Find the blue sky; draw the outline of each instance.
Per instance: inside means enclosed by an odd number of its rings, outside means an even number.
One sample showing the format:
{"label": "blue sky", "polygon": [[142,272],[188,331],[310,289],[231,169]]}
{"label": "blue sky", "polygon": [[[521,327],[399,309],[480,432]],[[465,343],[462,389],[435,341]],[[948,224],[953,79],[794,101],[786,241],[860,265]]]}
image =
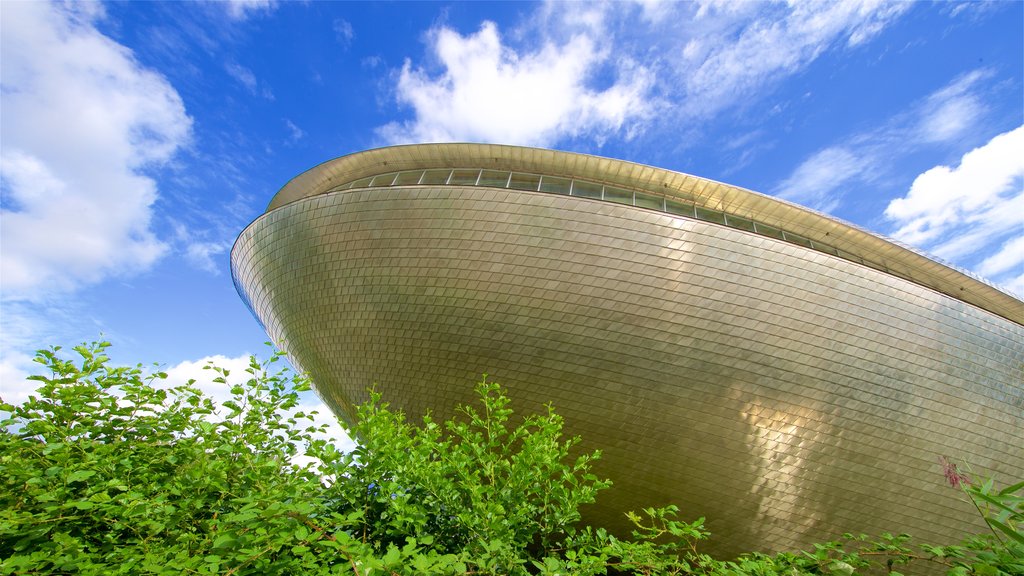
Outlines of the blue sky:
{"label": "blue sky", "polygon": [[119,362],[161,362],[177,378],[191,377],[210,356],[236,367],[248,353],[263,353],[266,337],[234,291],[227,258],[233,240],[289,178],[330,158],[386,144],[431,141],[480,141],[550,147],[635,161],[724,181],[805,204],[920,248],[1021,294],[1024,284],[1024,3],[751,2],[473,3],[260,2],[4,3],[0,6],[2,265],[0,269],[0,390],[6,400],[23,399],[32,350],[107,337]]}

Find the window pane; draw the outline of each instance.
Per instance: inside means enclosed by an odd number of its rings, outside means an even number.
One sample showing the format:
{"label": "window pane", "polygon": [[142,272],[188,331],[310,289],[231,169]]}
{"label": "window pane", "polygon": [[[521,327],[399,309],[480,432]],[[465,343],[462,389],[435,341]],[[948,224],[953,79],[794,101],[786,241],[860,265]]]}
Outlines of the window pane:
{"label": "window pane", "polygon": [[725,217],[724,213],[697,206],[695,212],[698,219],[721,224],[725,224]]}
{"label": "window pane", "polygon": [[867,266],[883,272],[889,272],[889,270],[882,264],[871,260],[863,259],[862,263]]}
{"label": "window pane", "polygon": [[785,236],[785,240],[791,243],[799,245],[807,248],[811,248],[811,244],[810,240],[794,234],[786,233]]}
{"label": "window pane", "polygon": [[663,210],[663,203],[664,199],[662,197],[645,194],[636,191],[635,196],[635,206],[659,210]]}
{"label": "window pane", "polygon": [[532,174],[513,173],[510,182],[509,187],[514,189],[536,191],[538,190],[540,180],[540,176]]}
{"label": "window pane", "polygon": [[414,171],[412,172],[404,172],[399,174],[394,185],[417,185],[424,171]]}
{"label": "window pane", "polygon": [[386,186],[391,186],[393,183],[397,174],[395,173],[391,173],[389,174],[379,175],[373,178],[370,185],[375,187]]}
{"label": "window pane", "polygon": [[569,194],[570,186],[570,180],[565,178],[561,178],[549,176],[543,176],[541,180],[541,191],[560,194]]}
{"label": "window pane", "polygon": [[496,187],[505,188],[507,185],[509,178],[509,172],[504,172],[488,170],[484,170],[481,175],[479,181],[480,186]]}
{"label": "window pane", "polygon": [[448,180],[451,170],[427,170],[424,174],[420,184],[430,185],[445,184]]}
{"label": "window pane", "polygon": [[670,213],[690,217],[694,217],[694,205],[667,199],[666,200],[666,211]]}
{"label": "window pane", "polygon": [[858,256],[838,249],[837,254],[838,256],[847,260],[858,263],[862,263],[862,259]]}
{"label": "window pane", "polygon": [[449,185],[476,185],[479,176],[480,170],[454,170],[454,171],[449,181]]}
{"label": "window pane", "polygon": [[813,249],[832,255],[837,255],[836,249],[828,245],[823,244],[815,242],[812,242]]}
{"label": "window pane", "polygon": [[604,200],[631,205],[633,204],[633,191],[624,189],[606,186],[605,189]]}
{"label": "window pane", "polygon": [[782,231],[780,229],[770,226],[765,225],[760,223],[756,223],[756,232],[763,235],[781,240],[784,239]]}
{"label": "window pane", "polygon": [[602,185],[589,182],[575,180],[573,183],[572,196],[601,199]]}
{"label": "window pane", "polygon": [[752,221],[747,219],[731,215],[727,215],[727,224],[732,227],[747,231],[754,232],[754,225]]}
{"label": "window pane", "polygon": [[358,180],[353,182],[351,188],[361,188],[369,186],[372,180],[372,176],[371,178],[366,178]]}

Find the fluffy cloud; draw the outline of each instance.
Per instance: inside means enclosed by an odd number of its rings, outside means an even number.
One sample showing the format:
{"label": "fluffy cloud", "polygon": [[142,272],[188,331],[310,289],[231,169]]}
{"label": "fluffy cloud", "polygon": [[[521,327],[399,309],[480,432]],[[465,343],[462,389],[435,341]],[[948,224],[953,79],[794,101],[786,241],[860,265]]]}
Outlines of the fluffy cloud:
{"label": "fluffy cloud", "polygon": [[614,83],[603,89],[594,89],[589,83],[596,70],[608,62],[610,52],[587,34],[578,34],[561,44],[547,42],[537,50],[518,52],[503,44],[495,24],[486,21],[475,35],[463,36],[447,27],[434,31],[432,37],[433,49],[445,72],[436,77],[406,61],[399,77],[397,91],[399,101],[411,106],[416,114],[412,122],[387,124],[379,132],[388,142],[427,141],[480,141],[545,146],[561,138],[588,134],[600,138],[608,134],[630,130],[653,113],[653,104],[646,98],[653,78],[649,70],[625,59],[615,62]]}
{"label": "fluffy cloud", "polygon": [[4,384],[0,392],[0,397],[4,402],[12,404],[20,404],[26,401],[31,393],[38,387],[38,383],[27,379],[34,367],[33,358],[27,354],[20,352],[12,351],[5,354],[0,359],[0,381]]}
{"label": "fluffy cloud", "polygon": [[997,251],[984,255],[976,267],[980,273],[990,275],[997,281],[1019,286],[1024,266],[1024,251],[1022,247],[1024,231],[1024,145],[1024,125],[992,138],[988,143],[965,154],[957,167],[937,166],[919,175],[905,196],[891,200],[884,215],[895,224],[894,236],[902,241],[926,248],[942,258],[966,262],[995,246]]}
{"label": "fluffy cloud", "polygon": [[[997,252],[986,258],[977,266],[980,274],[994,277],[1009,271],[1015,271],[1019,273],[1024,273],[1022,266],[1024,262],[1024,234],[1013,237],[1002,245]],[[1024,226],[1024,211],[1019,211],[1022,221],[1020,225]]]}
{"label": "fluffy cloud", "polygon": [[151,232],[150,221],[157,190],[154,180],[143,173],[145,169],[167,161],[189,139],[191,124],[180,97],[163,77],[141,66],[127,49],[99,33],[92,23],[102,16],[100,4],[89,3],[60,5],[38,2],[19,2],[5,5],[2,23],[2,86],[4,102],[2,165],[2,237],[4,256],[1,267],[4,300],[36,298],[100,280],[107,276],[129,274],[153,264],[168,248]]}
{"label": "fluffy cloud", "polygon": [[846,2],[761,3],[749,2],[658,3],[652,2],[588,4],[549,2],[542,4],[525,25],[509,34],[515,40],[531,39],[528,49],[505,42],[493,23],[485,22],[477,33],[465,36],[443,26],[428,33],[429,50],[441,69],[436,73],[407,61],[396,78],[397,103],[411,108],[414,116],[410,121],[389,123],[378,130],[387,142],[470,140],[548,146],[567,139],[586,137],[599,143],[615,133],[628,138],[650,127],[655,118],[665,114],[678,123],[705,120],[724,110],[763,97],[770,87],[807,67],[825,50],[862,45],[908,9],[910,4],[863,0]]}

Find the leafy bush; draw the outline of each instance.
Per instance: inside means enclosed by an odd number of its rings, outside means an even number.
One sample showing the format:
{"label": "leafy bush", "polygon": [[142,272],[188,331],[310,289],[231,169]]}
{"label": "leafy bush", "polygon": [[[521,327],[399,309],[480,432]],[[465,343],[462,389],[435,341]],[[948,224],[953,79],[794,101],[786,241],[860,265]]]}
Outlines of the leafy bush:
{"label": "leafy bush", "polygon": [[[102,573],[215,573],[244,570],[265,573],[293,573],[309,566],[300,554],[286,552],[303,542],[300,517],[319,496],[321,488],[315,472],[294,467],[289,460],[307,434],[299,429],[299,418],[279,419],[282,413],[296,405],[296,390],[306,388],[306,382],[269,374],[253,360],[249,383],[232,389],[233,399],[224,403],[221,414],[192,384],[166,390],[154,385],[167,375],[144,376],[141,367],[110,367],[103,344],[76,347],[81,364],[61,359],[56,350],[42,351],[36,359],[50,369],[52,375],[33,377],[43,384],[24,405],[2,407],[13,415],[0,423],[0,522],[0,566],[5,572]],[[213,367],[222,383],[228,372]]]}
{"label": "leafy bush", "polygon": [[[1024,574],[1023,483],[998,490],[991,481],[971,484],[948,461],[946,470],[983,513],[993,531],[955,546],[911,546],[908,536],[848,537],[798,554],[751,554],[723,562],[699,553],[698,543],[707,537],[702,521],[679,522],[674,506],[628,514],[636,526],[631,539],[616,538],[601,527],[580,526],[580,507],[592,502],[610,483],[591,474],[591,464],[600,453],[569,457],[577,438],[563,439],[561,418],[551,410],[514,421],[501,387],[484,379],[477,387],[479,405],[460,407],[457,417],[440,424],[425,416],[422,425],[412,425],[373,393],[351,432],[361,444],[345,455],[318,438],[312,414],[297,412],[298,392],[310,389],[307,379],[273,367],[279,355],[263,363],[251,359],[247,383],[231,387],[231,399],[217,407],[191,383],[178,387],[162,387],[163,372],[147,376],[142,367],[112,367],[106,354],[107,342],[76,347],[77,362],[61,358],[58,348],[40,352],[36,360],[48,369],[36,394],[22,406],[0,405],[7,417],[0,420],[0,574],[470,574],[666,574],[761,575],[895,573],[911,562],[934,564],[957,576]],[[300,449],[316,463],[305,467],[294,464]],[[227,384],[228,371],[211,366],[216,381]]]}

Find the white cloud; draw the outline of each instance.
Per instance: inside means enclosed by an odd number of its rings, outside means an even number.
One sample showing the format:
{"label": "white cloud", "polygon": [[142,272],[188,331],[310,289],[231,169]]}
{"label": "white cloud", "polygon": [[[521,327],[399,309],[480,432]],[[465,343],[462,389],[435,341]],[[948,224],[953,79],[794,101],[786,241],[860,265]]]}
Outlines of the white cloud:
{"label": "white cloud", "polygon": [[223,254],[231,247],[232,242],[194,242],[187,245],[186,252],[186,258],[193,266],[213,274],[219,274],[221,269],[213,259],[217,256]]}
{"label": "white cloud", "polygon": [[954,144],[967,137],[987,111],[978,94],[984,90],[983,81],[993,75],[983,68],[961,76],[912,105],[907,111],[895,115],[871,130],[854,134],[813,153],[797,166],[790,175],[776,187],[775,194],[786,199],[826,212],[834,212],[841,204],[847,190],[854,187],[874,186],[887,175],[898,168],[898,159],[927,146]]}
{"label": "white cloud", "polygon": [[[985,276],[994,277],[1009,271],[1024,272],[1024,233],[1004,243],[997,252],[984,259],[978,266],[978,272]],[[1024,211],[1020,211],[1019,215],[1024,221]],[[1020,222],[1023,227],[1024,222]]]}
{"label": "white cloud", "polygon": [[284,123],[289,133],[288,143],[294,143],[300,140],[305,136],[305,132],[290,120],[288,119],[284,119]]}
{"label": "white cloud", "polygon": [[44,302],[22,301],[4,301],[0,313],[0,396],[11,402],[22,402],[29,392],[38,387],[38,383],[25,381],[27,376],[40,373],[42,367],[34,361],[36,351],[56,342],[81,342],[94,339],[98,333],[106,332],[101,322],[97,321],[89,307],[75,300],[64,298]]}
{"label": "white cloud", "polygon": [[874,0],[784,3],[732,2],[672,3],[641,0],[633,3],[546,2],[510,35],[517,44],[503,41],[493,23],[485,22],[477,33],[464,36],[443,26],[427,34],[431,55],[440,68],[438,72],[407,61],[396,77],[397,102],[412,108],[413,119],[380,127],[379,133],[387,142],[472,140],[545,146],[583,136],[599,143],[612,134],[623,134],[627,138],[652,127],[655,118],[667,118],[676,124],[707,120],[724,110],[762,99],[775,84],[801,71],[828,49],[851,49],[868,41],[907,10],[911,5]]}
{"label": "white cloud", "polygon": [[648,22],[654,24],[660,23],[671,17],[673,2],[669,0],[635,0],[636,3],[640,5],[642,17]]}
{"label": "white cloud", "polygon": [[976,90],[980,81],[992,75],[986,70],[976,70],[964,75],[928,97],[919,109],[920,122],[917,131],[919,138],[927,142],[940,142],[954,140],[975,126],[984,109]]}
{"label": "white cloud", "polygon": [[994,138],[988,143],[965,154],[958,167],[937,166],[918,176],[905,197],[894,199],[886,210],[886,216],[901,224],[896,237],[916,243],[933,241],[953,226],[961,224],[968,216],[986,211],[997,201],[1015,197],[1020,191],[1020,181],[1024,171],[1024,130],[1024,125]]}
{"label": "white cloud", "polygon": [[174,248],[176,252],[183,253],[186,261],[195,268],[217,275],[226,267],[219,266],[215,258],[227,252],[233,244],[233,233],[228,237],[210,230],[198,229],[172,219],[171,224],[174,231]]}
{"label": "white cloud", "polygon": [[188,139],[192,125],[180,98],[164,77],[140,66],[129,50],[99,33],[92,24],[101,15],[101,4],[88,3],[60,5],[40,2],[5,3],[0,40],[2,55],[3,124],[0,128],[3,144],[0,160],[4,206],[1,212],[3,259],[0,269],[4,300],[41,298],[115,275],[127,275],[152,265],[168,248],[150,230],[152,205],[158,195],[155,182],[141,171],[169,160]]}
{"label": "white cloud", "polygon": [[[966,269],[970,269],[1021,295],[1024,283],[1024,192],[1021,187],[1024,175],[1024,126],[998,136],[963,156],[959,166],[936,166],[918,175],[907,193],[888,202],[884,215],[891,225],[888,235]],[[810,155],[778,186],[776,193],[787,199],[829,212],[835,212],[851,189],[885,192],[884,183],[900,178],[900,162],[923,150],[964,150],[963,141],[974,137],[988,112],[981,95],[992,72],[982,69],[960,76],[873,130],[857,133]]]}
{"label": "white cloud", "polygon": [[757,2],[703,2],[694,18],[705,32],[697,35],[691,30],[680,51],[684,56],[678,69],[685,86],[687,111],[698,116],[707,116],[753,97],[778,81],[803,69],[825,51],[842,42],[851,47],[864,43],[912,6],[908,3],[862,0],[842,2],[799,2],[782,5]]}
{"label": "white cloud", "polygon": [[233,62],[228,62],[224,64],[226,72],[254,94],[257,92],[258,84],[255,76],[252,71],[245,67]]}
{"label": "white cloud", "polygon": [[350,22],[342,18],[340,18],[333,21],[332,27],[338,41],[344,48],[348,48],[351,44],[355,36],[354,30]]}
{"label": "white cloud", "polygon": [[252,94],[273,101],[275,98],[271,90],[265,85],[261,87],[254,73],[249,69],[241,65],[234,62],[228,62],[224,64],[226,72],[248,90]]}
{"label": "white cloud", "polygon": [[[1024,271],[1017,276],[1007,275],[1002,276],[999,282],[1002,287],[1014,294],[1019,298],[1024,298]],[[1021,270],[1018,266],[1018,272]]]}
{"label": "white cloud", "polygon": [[997,0],[978,0],[969,2],[951,2],[941,4],[942,8],[949,13],[950,17],[959,17],[967,19],[969,21],[977,21],[988,17],[993,13],[1003,8],[1005,3]]}
{"label": "white cloud", "polygon": [[228,13],[233,19],[242,20],[259,13],[268,13],[276,9],[278,3],[274,0],[227,0],[224,4]]}
{"label": "white cloud", "polygon": [[39,383],[27,379],[38,365],[34,364],[33,357],[21,352],[13,351],[6,351],[0,359],[0,397],[4,402],[12,404],[20,404],[26,401],[31,393],[37,388]]}
{"label": "white cloud", "polygon": [[850,151],[840,147],[824,149],[813,155],[798,166],[789,177],[780,184],[777,194],[782,198],[826,212],[834,210],[842,196],[836,192],[862,174],[865,169],[863,161]]}
{"label": "white cloud", "polygon": [[654,106],[647,96],[654,77],[649,70],[626,59],[614,62],[615,80],[608,88],[596,89],[588,85],[589,78],[609,60],[611,52],[585,33],[576,34],[563,44],[549,42],[535,50],[518,52],[502,43],[496,25],[486,21],[477,33],[465,37],[446,27],[433,31],[431,41],[435,55],[445,71],[436,77],[406,61],[398,81],[397,94],[399,101],[412,107],[415,113],[414,121],[388,124],[378,131],[388,142],[427,141],[482,141],[543,146],[565,137],[591,135],[599,139],[609,134],[625,132],[627,139],[641,122],[652,114]]}
{"label": "white cloud", "polygon": [[986,257],[978,264],[979,273],[992,274],[997,282],[1019,282],[1024,262],[1024,250],[1020,250],[1024,231],[1024,149],[1024,125],[995,137],[986,144],[966,153],[957,167],[937,166],[922,173],[914,181],[906,195],[890,202],[884,214],[896,225],[894,236],[902,241],[926,248],[941,257],[951,259],[966,259],[997,246],[997,252]]}

